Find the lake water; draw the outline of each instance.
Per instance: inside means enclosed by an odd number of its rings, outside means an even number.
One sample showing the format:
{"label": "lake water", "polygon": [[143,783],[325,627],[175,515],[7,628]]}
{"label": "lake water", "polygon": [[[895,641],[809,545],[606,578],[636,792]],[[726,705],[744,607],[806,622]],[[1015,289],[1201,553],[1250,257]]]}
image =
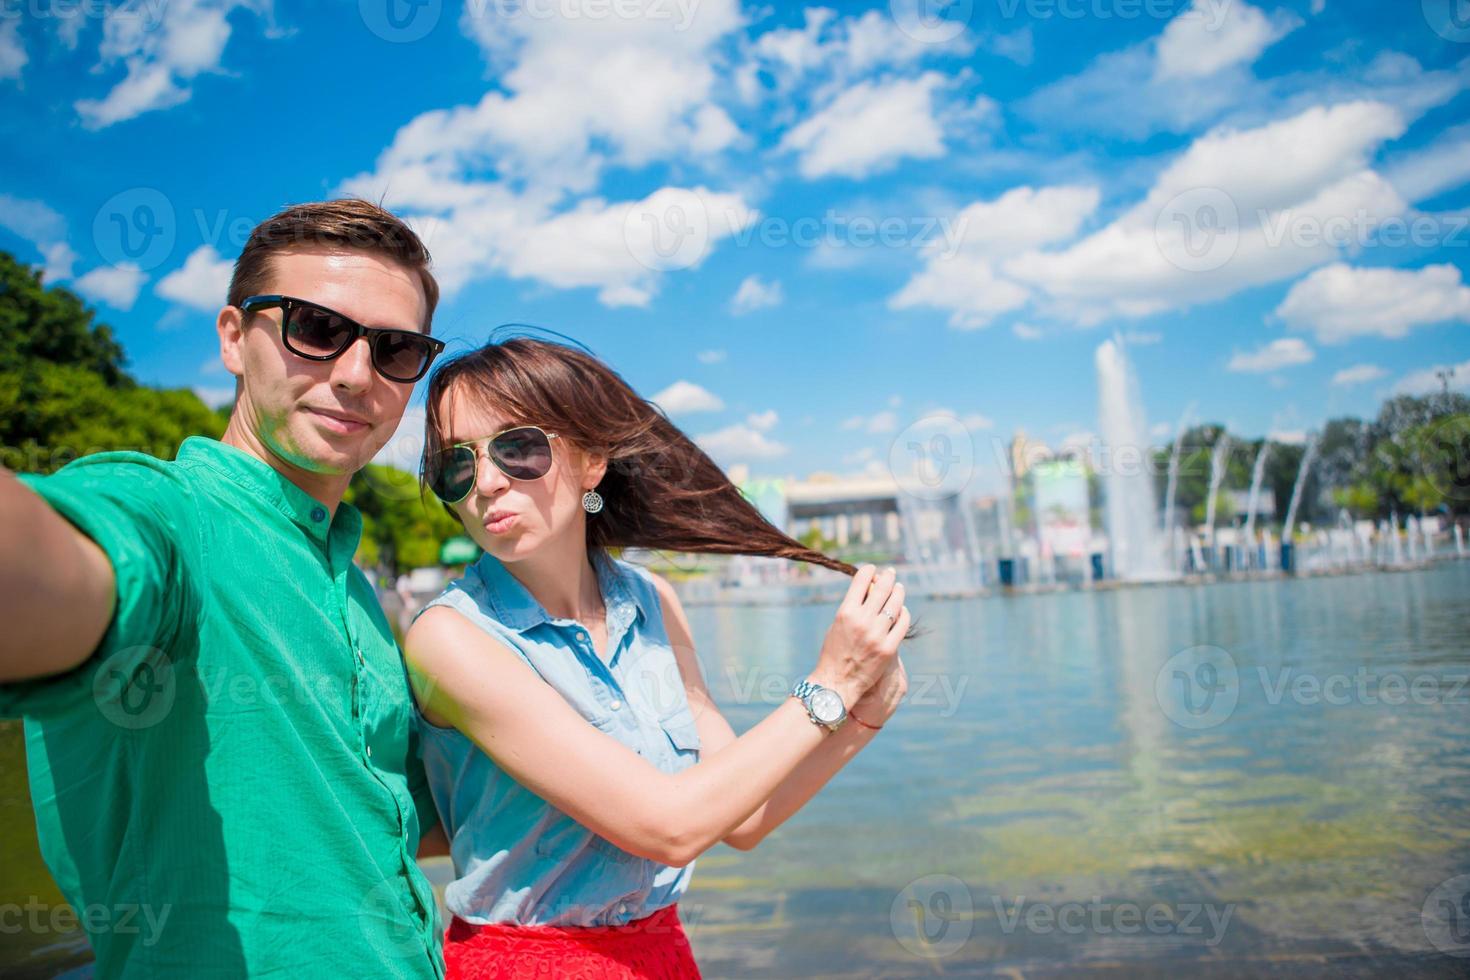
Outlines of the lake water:
{"label": "lake water", "polygon": [[[680,911],[706,977],[1143,976],[1368,976],[1466,976],[1470,958],[1470,561],[1398,573],[910,603],[931,633],[905,645],[911,699],[866,750],[801,812],[751,853],[717,847],[701,859]],[[833,611],[831,606],[690,607],[706,680],[737,732],[757,722],[811,666]],[[43,890],[18,776],[16,732],[0,728],[1,905]],[[76,961],[75,942],[0,932],[0,966],[28,961],[40,976]]]}

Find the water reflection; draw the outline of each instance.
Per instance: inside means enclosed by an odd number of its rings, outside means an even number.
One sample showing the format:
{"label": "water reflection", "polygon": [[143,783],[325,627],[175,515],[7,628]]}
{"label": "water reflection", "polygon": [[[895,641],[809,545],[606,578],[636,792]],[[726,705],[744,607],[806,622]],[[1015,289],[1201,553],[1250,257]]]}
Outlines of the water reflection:
{"label": "water reflection", "polygon": [[[910,675],[936,675],[961,696],[947,700],[935,680],[928,702],[907,705],[853,767],[755,852],[707,854],[684,905],[699,959],[711,976],[1054,975],[1095,969],[1132,975],[1381,972],[1461,976],[1470,964],[1432,946],[1421,918],[1434,888],[1470,870],[1470,684],[1470,566],[1461,564],[1402,574],[1159,587],[921,605],[932,635],[909,646]],[[691,610],[705,662],[774,642],[790,644],[798,670],[813,658],[830,613],[824,608]],[[1180,653],[1199,662],[1221,656],[1236,674],[1215,705],[1192,719],[1167,699],[1182,695],[1206,706],[1199,676],[1185,670],[1182,682],[1195,688],[1169,695],[1167,665]],[[712,688],[738,730],[759,720],[770,704],[736,704],[737,693],[706,665]]]}

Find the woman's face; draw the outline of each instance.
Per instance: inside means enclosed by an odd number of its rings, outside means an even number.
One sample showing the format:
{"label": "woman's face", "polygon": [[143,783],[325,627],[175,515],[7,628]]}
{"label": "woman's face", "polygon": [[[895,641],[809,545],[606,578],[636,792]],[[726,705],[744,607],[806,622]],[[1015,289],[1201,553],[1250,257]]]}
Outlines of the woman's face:
{"label": "woman's face", "polygon": [[[535,480],[512,480],[489,459],[487,446],[477,448],[476,480],[468,495],[452,507],[470,536],[483,549],[504,562],[524,559],[547,543],[572,533],[579,541],[584,539],[586,514],[580,502],[585,491],[595,486],[605,472],[605,464],[574,448],[563,434],[551,439],[552,463],[547,475]],[[460,394],[461,386],[455,386],[444,397],[449,401],[449,428],[445,444],[452,445],[496,434],[512,424],[507,418]]]}

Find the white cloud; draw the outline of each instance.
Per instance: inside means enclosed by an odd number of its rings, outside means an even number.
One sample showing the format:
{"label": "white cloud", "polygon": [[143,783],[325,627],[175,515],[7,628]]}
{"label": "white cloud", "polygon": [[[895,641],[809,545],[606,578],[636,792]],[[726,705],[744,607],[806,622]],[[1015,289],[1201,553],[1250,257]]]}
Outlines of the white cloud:
{"label": "white cloud", "polygon": [[42,201],[16,197],[0,192],[0,225],[8,228],[19,236],[37,244],[58,240],[65,235],[65,221],[59,213]]}
{"label": "white cloud", "polygon": [[[542,199],[512,194],[503,185],[461,184],[465,203],[436,205],[444,214],[416,216],[411,222],[434,254],[436,275],[445,291],[452,292],[473,279],[494,273],[536,281],[562,289],[589,287],[598,289],[598,300],[608,306],[646,306],[656,294],[660,278],[669,272],[697,267],[716,244],[754,221],[757,215],[738,195],[712,192],[704,188],[665,187],[638,201],[609,202],[591,197],[557,213]],[[367,194],[375,178],[360,178],[350,182],[347,191]],[[395,202],[400,214],[406,210],[405,202]],[[410,193],[413,204],[425,199]]]}
{"label": "white cloud", "polygon": [[1095,187],[1064,186],[1036,189],[1024,186],[1012,189],[994,200],[973,203],[961,211],[953,224],[959,229],[958,246],[936,245],[924,250],[925,266],[888,301],[891,309],[906,309],[920,306],[951,310],[950,325],[967,330],[987,325],[996,315],[1020,308],[1028,301],[1031,292],[1017,282],[997,276],[996,262],[1003,257],[1072,238],[1098,205],[1099,192]]}
{"label": "white cloud", "polygon": [[1266,438],[1270,441],[1290,445],[1303,445],[1307,439],[1307,433],[1303,430],[1298,429],[1286,430],[1279,430],[1273,429],[1268,433]]}
{"label": "white cloud", "polygon": [[763,433],[745,424],[737,424],[695,437],[696,443],[722,464],[753,459],[773,458],[783,455],[789,451],[788,447],[769,438]]}
{"label": "white cloud", "polygon": [[734,315],[741,315],[761,309],[778,306],[784,301],[784,293],[780,281],[766,282],[757,275],[753,274],[746,277],[739,285],[729,304],[730,310]]}
{"label": "white cloud", "polygon": [[898,430],[898,417],[893,411],[883,410],[869,416],[860,415],[847,418],[841,425],[842,430],[854,430],[861,429],[872,434],[883,434]]}
{"label": "white cloud", "polygon": [[127,311],[131,309],[143,284],[147,278],[146,274],[134,264],[124,263],[114,266],[97,267],[77,279],[73,284],[76,291],[90,299],[106,303],[121,311]]}
{"label": "white cloud", "polygon": [[229,407],[234,403],[236,391],[234,386],[222,386],[218,387],[206,386],[194,386],[192,390],[200,400],[210,407],[215,409]]}
{"label": "white cloud", "polygon": [[74,104],[85,126],[97,130],[151,111],[177,106],[191,97],[190,82],[200,74],[220,71],[224,49],[233,31],[228,16],[237,9],[251,10],[269,16],[270,0],[174,0],[160,7],[149,4],[120,4],[110,7],[104,15],[99,71],[121,63],[127,74],[101,99],[79,99]]}
{"label": "white cloud", "polygon": [[808,179],[834,175],[858,178],[889,169],[905,158],[932,159],[945,154],[942,130],[934,112],[933,95],[945,82],[943,74],[928,72],[917,78],[858,83],[841,92],[835,99],[786,133],[779,147],[799,153],[798,172]]}
{"label": "white cloud", "polygon": [[1337,263],[1316,271],[1295,284],[1274,312],[1294,329],[1312,331],[1321,343],[1336,344],[1361,336],[1401,338],[1417,327],[1452,321],[1470,322],[1470,289],[1462,284],[1460,270],[1449,263],[1410,270],[1391,268],[1360,268]]}
{"label": "white cloud", "polygon": [[1128,330],[1123,333],[1124,342],[1129,345],[1138,346],[1152,345],[1162,342],[1162,333],[1156,331]]}
{"label": "white cloud", "polygon": [[78,257],[66,242],[56,242],[41,248],[46,261],[43,270],[43,282],[50,284],[56,283],[72,278],[74,265]]}
{"label": "white cloud", "polygon": [[1336,386],[1347,387],[1369,382],[1383,377],[1386,373],[1381,367],[1373,364],[1359,364],[1337,371],[1331,379],[1331,385]]}
{"label": "white cloud", "polygon": [[1227,369],[1234,372],[1264,373],[1295,365],[1305,364],[1313,360],[1315,355],[1309,346],[1299,338],[1282,338],[1273,341],[1253,352],[1235,354],[1228,363]]}
{"label": "white cloud", "polygon": [[1023,322],[1018,322],[1012,325],[1012,333],[1020,339],[1030,341],[1039,340],[1044,336],[1044,332],[1039,328]]}
{"label": "white cloud", "polygon": [[713,364],[723,362],[727,357],[727,352],[722,349],[711,349],[698,352],[696,356],[700,363],[705,364]]}
{"label": "white cloud", "polygon": [[744,23],[738,0],[707,0],[690,6],[656,0],[620,2],[617,16],[589,16],[575,4],[547,4],[536,8],[494,3],[465,5],[460,28],[481,46],[496,82],[475,104],[426,111],[401,128],[378,164],[379,173],[394,173],[421,166],[442,174],[493,166],[502,179],[529,186],[588,190],[608,162],[635,166],[680,155],[716,153],[739,139],[738,129],[711,97],[718,78],[716,45]]}
{"label": "white cloud", "polygon": [[1279,11],[1269,17],[1260,10],[1242,2],[1219,3],[1215,0],[1196,0],[1189,9],[1169,22],[1156,44],[1157,74],[1160,79],[1194,78],[1209,76],[1236,64],[1252,64],[1265,49],[1302,24],[1301,20],[1289,12]]}
{"label": "white cloud", "polygon": [[1248,287],[1287,279],[1336,258],[1339,252],[1327,231],[1334,222],[1353,221],[1370,230],[1387,217],[1403,213],[1408,206],[1366,162],[1378,146],[1404,131],[1403,115],[1384,104],[1362,102],[1308,109],[1294,117],[1249,130],[1218,129],[1195,141],[1160,174],[1145,198],[1103,228],[1061,251],[1025,253],[1003,264],[1007,276],[1046,290],[1062,312],[1087,325],[1113,315],[1141,315],[1221,299]]}
{"label": "white cloud", "polygon": [[652,396],[649,400],[657,404],[670,416],[723,410],[724,405],[721,399],[697,384],[684,380],[679,380]]}
{"label": "white cloud", "polygon": [[1442,133],[1428,146],[1392,160],[1385,168],[1386,177],[1405,199],[1414,202],[1431,198],[1445,191],[1455,189],[1470,181],[1470,124],[1461,124]]}
{"label": "white cloud", "polygon": [[[1427,70],[1411,57],[1391,50],[1381,51],[1370,61],[1331,58],[1320,68],[1276,74],[1262,81],[1251,69],[1261,42],[1272,43],[1301,22],[1295,15],[1279,10],[1268,16],[1243,3],[1209,0],[1207,18],[1225,17],[1218,31],[1200,31],[1199,21],[1186,21],[1187,12],[1171,22],[1160,37],[1100,55],[1080,73],[1051,82],[1016,103],[1014,109],[1038,127],[1051,132],[1097,132],[1139,140],[1160,132],[1192,133],[1205,126],[1227,122],[1242,128],[1317,106],[1371,99],[1394,107],[1411,120],[1455,97],[1470,84],[1470,62],[1464,59],[1441,70]],[[1164,42],[1172,34],[1179,44],[1178,55],[1170,54],[1174,41]]]}
{"label": "white cloud", "polygon": [[29,59],[19,34],[20,18],[16,16],[6,16],[0,23],[0,80],[18,80]]}
{"label": "white cloud", "polygon": [[759,413],[752,413],[747,416],[745,423],[758,432],[767,432],[774,428],[779,419],[778,413],[774,409]]}
{"label": "white cloud", "polygon": [[225,302],[233,269],[233,262],[221,258],[213,246],[205,244],[195,249],[187,258],[183,266],[163,277],[155,287],[155,293],[162,298],[205,312],[216,312]]}
{"label": "white cloud", "polygon": [[1445,389],[1441,374],[1449,374],[1448,386],[1451,391],[1470,393],[1470,359],[1456,364],[1438,365],[1408,374],[1394,386],[1393,393],[1415,395],[1421,396],[1439,393]]}

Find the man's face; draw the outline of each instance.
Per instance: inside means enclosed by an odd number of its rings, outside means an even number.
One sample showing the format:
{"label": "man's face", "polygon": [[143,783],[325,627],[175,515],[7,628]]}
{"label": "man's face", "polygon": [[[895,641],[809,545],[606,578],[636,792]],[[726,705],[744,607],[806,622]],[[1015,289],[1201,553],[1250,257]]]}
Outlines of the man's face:
{"label": "man's face", "polygon": [[[414,386],[388,380],[372,366],[369,342],[360,337],[336,359],[320,362],[300,357],[282,346],[280,308],[248,314],[231,306],[221,313],[222,357],[227,369],[242,379],[242,390],[235,411],[256,435],[264,449],[293,466],[319,475],[349,475],[364,467],[394,434]],[[277,253],[270,258],[270,279],[263,293],[280,294],[316,302],[367,326],[422,331],[428,304],[419,274],[387,259],[356,250],[330,251],[303,249]]]}

